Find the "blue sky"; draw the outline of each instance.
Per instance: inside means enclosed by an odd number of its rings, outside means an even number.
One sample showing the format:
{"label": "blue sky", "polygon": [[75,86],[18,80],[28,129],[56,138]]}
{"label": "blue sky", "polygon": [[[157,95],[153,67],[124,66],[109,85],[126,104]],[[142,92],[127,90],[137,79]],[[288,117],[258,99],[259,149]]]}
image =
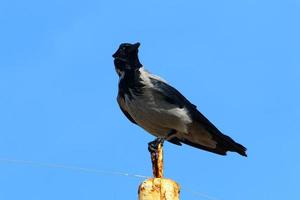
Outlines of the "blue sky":
{"label": "blue sky", "polygon": [[150,2],[133,0],[125,1],[35,1],[5,0],[0,2],[0,160],[0,199],[11,200],[25,199],[36,200],[68,199],[79,200],[84,199],[95,200],[137,199],[137,187],[144,179],[86,172],[80,170],[42,165],[37,163],[9,162],[5,159],[22,160],[71,166],[151,176],[151,166],[146,144],[154,138],[127,120],[120,111],[116,102],[118,77],[115,72],[111,56],[121,42],[141,42],[140,60],[148,70],[161,76],[178,89],[200,109],[219,129],[247,147],[249,157],[245,158],[233,153],[223,157],[185,146],[181,147],[170,144],[165,144],[165,175],[179,182],[182,187],[181,199],[209,199],[198,194],[205,194],[219,200],[286,199],[300,199],[299,187],[300,171],[299,147],[300,113],[300,54],[299,1],[294,0],[278,1],[258,1],[254,0],[240,1],[162,1],[154,0]]}

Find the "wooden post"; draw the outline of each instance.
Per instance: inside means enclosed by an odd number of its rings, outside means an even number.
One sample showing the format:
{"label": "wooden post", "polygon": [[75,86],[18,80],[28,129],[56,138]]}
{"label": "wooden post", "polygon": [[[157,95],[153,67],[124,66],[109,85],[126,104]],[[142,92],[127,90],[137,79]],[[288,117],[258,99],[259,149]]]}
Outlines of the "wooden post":
{"label": "wooden post", "polygon": [[179,200],[180,187],[179,186],[176,182],[170,179],[167,179],[163,178],[163,148],[162,143],[159,143],[158,147],[156,152],[151,152],[151,157],[153,174],[154,178],[151,178],[146,180],[139,186],[138,195],[138,199],[141,200]]}

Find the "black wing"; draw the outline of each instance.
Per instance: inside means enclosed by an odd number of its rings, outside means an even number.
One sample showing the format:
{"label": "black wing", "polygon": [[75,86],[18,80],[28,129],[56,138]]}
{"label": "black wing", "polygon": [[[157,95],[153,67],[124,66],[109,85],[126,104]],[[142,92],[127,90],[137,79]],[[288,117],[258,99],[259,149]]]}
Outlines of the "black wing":
{"label": "black wing", "polygon": [[151,82],[154,86],[154,88],[160,95],[161,96],[169,103],[177,106],[181,108],[186,107],[190,107],[196,109],[196,106],[194,105],[185,98],[178,90],[164,82],[156,79],[150,78]]}
{"label": "black wing", "polygon": [[196,120],[200,122],[209,128],[213,132],[217,133],[221,133],[206,117],[197,110],[197,107],[184,97],[178,90],[164,82],[156,79],[151,79],[152,84],[154,85],[154,89],[169,103],[177,106],[181,108],[186,107],[193,120]]}
{"label": "black wing", "polygon": [[[170,142],[174,144],[180,145],[180,142],[190,145],[194,147],[209,151],[215,153],[222,155],[226,155],[226,151],[232,151],[237,152],[242,155],[246,157],[246,148],[243,146],[237,143],[232,139],[228,136],[225,135],[218,129],[201,113],[197,109],[195,105],[194,105],[188,100],[176,89],[164,82],[156,79],[151,78],[151,81],[155,89],[163,99],[169,103],[177,106],[181,108],[185,107],[188,111],[193,121],[193,125],[195,123],[201,124],[205,129],[211,136],[213,140],[217,142],[217,146],[213,149],[200,144],[196,142],[183,139],[173,138]],[[196,134],[200,136],[196,131]]]}

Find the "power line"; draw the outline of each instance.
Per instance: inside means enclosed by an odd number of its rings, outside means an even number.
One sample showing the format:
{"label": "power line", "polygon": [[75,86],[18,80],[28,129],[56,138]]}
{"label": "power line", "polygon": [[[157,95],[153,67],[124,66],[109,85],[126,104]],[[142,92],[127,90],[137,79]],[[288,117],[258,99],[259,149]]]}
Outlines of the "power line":
{"label": "power line", "polygon": [[[43,162],[28,160],[14,159],[0,158],[0,162],[5,163],[16,164],[27,165],[36,167],[40,167],[53,168],[70,170],[75,171],[79,171],[87,173],[90,173],[98,175],[105,175],[122,176],[141,179],[150,178],[149,176],[128,173],[122,172],[112,171],[100,170],[91,168],[81,167],[71,165],[67,165],[54,163]],[[210,200],[220,200],[216,198],[206,194],[195,191],[186,187],[182,187],[182,189],[198,198]]]}
{"label": "power line", "polygon": [[35,166],[46,167],[51,168],[55,168],[71,170],[78,171],[100,175],[105,175],[124,176],[138,178],[140,179],[145,178],[150,178],[147,176],[127,173],[114,171],[110,171],[94,169],[90,168],[82,167],[67,165],[51,163],[41,162],[28,160],[10,159],[6,159],[0,158],[0,162],[4,162],[8,163],[19,164]]}

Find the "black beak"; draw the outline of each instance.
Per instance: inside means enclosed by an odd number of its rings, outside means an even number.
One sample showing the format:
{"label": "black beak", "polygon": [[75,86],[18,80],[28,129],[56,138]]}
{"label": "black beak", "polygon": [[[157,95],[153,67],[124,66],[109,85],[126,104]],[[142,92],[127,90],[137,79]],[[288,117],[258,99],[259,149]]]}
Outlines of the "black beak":
{"label": "black beak", "polygon": [[131,50],[137,50],[139,48],[140,44],[138,41],[137,43],[133,44],[131,48],[133,49]]}
{"label": "black beak", "polygon": [[114,58],[116,58],[118,54],[118,50],[119,51],[118,49],[112,56]]}

